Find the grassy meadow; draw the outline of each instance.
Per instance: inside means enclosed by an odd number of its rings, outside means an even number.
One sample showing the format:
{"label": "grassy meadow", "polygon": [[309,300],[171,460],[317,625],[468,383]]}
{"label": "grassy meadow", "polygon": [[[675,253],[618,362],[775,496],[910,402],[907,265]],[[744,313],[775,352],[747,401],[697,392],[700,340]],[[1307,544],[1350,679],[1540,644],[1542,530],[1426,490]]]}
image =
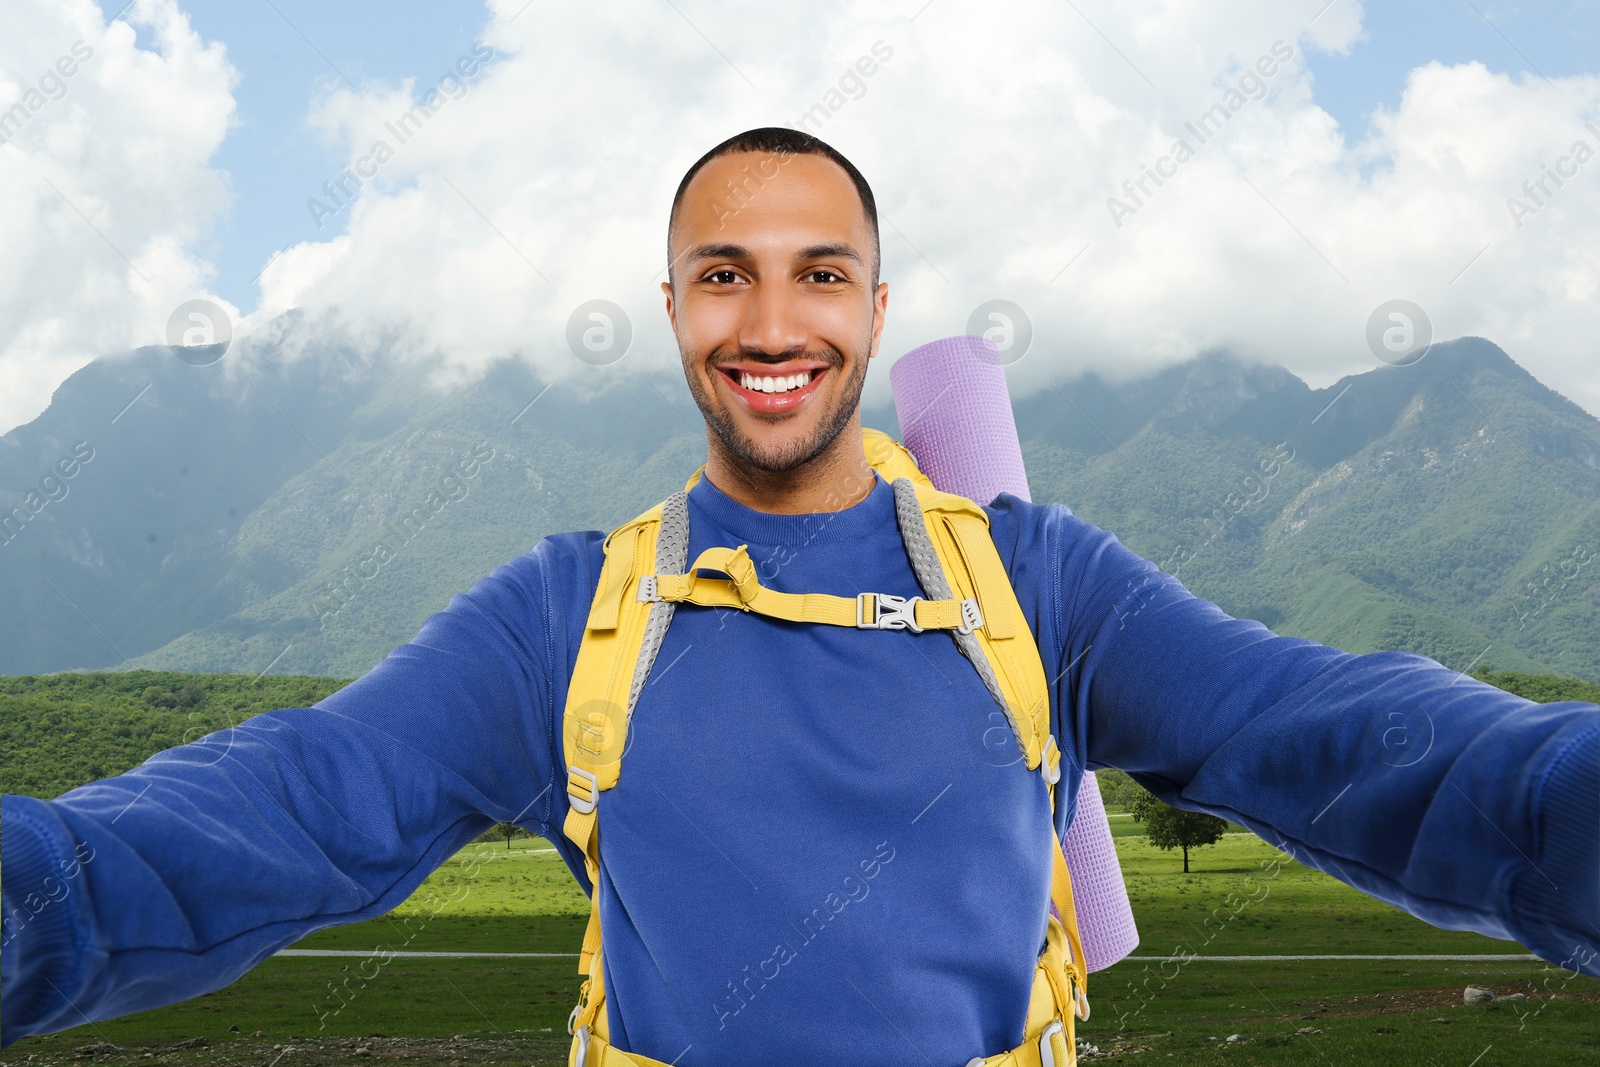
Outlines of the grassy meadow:
{"label": "grassy meadow", "polygon": [[[1600,983],[1537,961],[1301,960],[1223,961],[1209,956],[1353,955],[1517,955],[1520,945],[1428,926],[1285,857],[1235,825],[1219,844],[1191,851],[1191,873],[1183,874],[1180,853],[1154,850],[1133,818],[1117,811],[1135,791],[1127,775],[1107,770],[1099,775],[1142,939],[1133,957],[1091,977],[1092,1018],[1080,1027],[1084,1063],[1113,1058],[1176,1067],[1191,1064],[1421,1065],[1425,1067],[1600,1063]],[[0,1064],[204,1064],[291,1067],[382,1061],[441,1067],[566,1064],[565,1023],[581,982],[574,971],[589,904],[548,842],[525,836],[473,843],[434,873],[408,902],[378,920],[323,930],[296,943],[294,950],[336,950],[361,956],[274,956],[228,987],[177,1005],[22,1041],[0,1055]],[[45,797],[135,765],[153,753],[275,707],[308,706],[345,683],[336,678],[128,673],[0,678],[0,765],[9,792]],[[1576,679],[1485,670],[1482,679],[1535,700],[1595,700],[1600,688]],[[1468,983],[1527,998],[1466,1006],[1461,993]],[[544,954],[506,957],[379,957],[378,945],[390,951]]]}
{"label": "grassy meadow", "polygon": [[[1105,1057],[1151,1064],[1366,1064],[1467,1065],[1600,1063],[1600,983],[1536,961],[1207,961],[1206,956],[1333,954],[1520,954],[1516,944],[1431,928],[1284,857],[1250,834],[1234,833],[1191,856],[1192,873],[1183,875],[1178,853],[1153,850],[1126,816],[1112,819],[1143,941],[1134,956],[1201,956],[1184,962],[1132,958],[1091,977],[1092,1018],[1079,1029],[1086,1063]],[[574,968],[588,903],[553,850],[539,838],[513,842],[475,843],[439,869],[412,899],[385,918],[319,932],[296,944],[296,949],[516,952],[569,954],[531,958],[273,957],[224,990],[177,1005],[22,1042],[0,1055],[0,1064],[131,1063],[299,1065],[391,1061],[415,1064],[565,1064],[565,1022],[580,984]],[[1464,1006],[1461,992],[1469,982],[1528,999]]]}

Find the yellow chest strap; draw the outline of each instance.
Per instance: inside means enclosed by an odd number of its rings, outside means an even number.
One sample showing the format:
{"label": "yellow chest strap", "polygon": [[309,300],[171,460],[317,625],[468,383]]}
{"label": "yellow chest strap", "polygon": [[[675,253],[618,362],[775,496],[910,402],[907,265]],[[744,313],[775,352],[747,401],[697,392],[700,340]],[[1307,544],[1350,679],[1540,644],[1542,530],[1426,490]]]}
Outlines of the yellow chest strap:
{"label": "yellow chest strap", "polygon": [[[669,601],[750,611],[786,621],[816,623],[872,629],[909,629],[915,633],[930,629],[955,629],[967,634],[983,622],[977,598],[933,600],[864,591],[853,598],[821,593],[796,594],[777,591],[761,585],[745,544],[736,548],[716,547],[703,550],[685,575],[650,574],[641,578],[636,597],[641,602]],[[729,574],[729,579],[712,579],[698,573],[704,569]]]}

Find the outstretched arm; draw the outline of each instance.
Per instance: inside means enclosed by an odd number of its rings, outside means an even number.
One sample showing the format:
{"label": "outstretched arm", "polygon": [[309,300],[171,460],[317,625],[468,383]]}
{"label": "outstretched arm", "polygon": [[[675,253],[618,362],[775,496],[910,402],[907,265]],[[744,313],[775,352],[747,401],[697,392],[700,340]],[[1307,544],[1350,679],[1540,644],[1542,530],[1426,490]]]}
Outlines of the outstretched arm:
{"label": "outstretched arm", "polygon": [[1081,768],[1121,767],[1168,804],[1233,819],[1327,873],[1438,926],[1516,940],[1549,961],[1600,976],[1600,706],[1581,702],[1538,704],[1455,672],[1426,657],[1401,651],[1353,655],[1314,642],[1276,635],[1257,622],[1232,618],[1123,546],[1115,537],[1056,507],[1046,524],[1052,565],[1061,568],[1060,618],[1054,620],[1064,673],[1055,685],[1065,749]]}
{"label": "outstretched arm", "polygon": [[225,986],[277,950],[320,928],[376,917],[399,905],[441,863],[496,821],[517,822],[545,834],[554,779],[545,572],[553,549],[548,539],[453,600],[368,674],[313,707],[277,710],[156,755],[126,774],[81,786],[52,801],[6,795],[3,801],[4,895],[3,1042],[168,1004]]}

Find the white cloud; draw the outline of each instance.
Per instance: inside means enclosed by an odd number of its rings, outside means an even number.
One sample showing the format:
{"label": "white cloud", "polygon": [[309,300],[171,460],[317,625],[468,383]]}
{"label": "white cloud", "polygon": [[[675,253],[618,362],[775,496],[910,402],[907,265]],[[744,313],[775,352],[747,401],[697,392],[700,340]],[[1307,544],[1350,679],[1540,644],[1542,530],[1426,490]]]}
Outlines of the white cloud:
{"label": "white cloud", "polygon": [[[56,384],[91,359],[148,340],[176,304],[202,290],[210,270],[193,250],[228,204],[226,177],[207,166],[232,121],[234,74],[220,45],[203,43],[172,0],[141,0],[110,26],[92,0],[20,0],[7,6],[7,30],[0,42],[0,197],[0,335],[0,429],[29,420],[45,407]],[[147,35],[152,45],[140,48],[134,25]]]}
{"label": "white cloud", "polygon": [[[1019,392],[1088,367],[1124,377],[1220,346],[1285,365],[1317,384],[1377,365],[1364,340],[1367,317],[1380,302],[1403,296],[1428,309],[1440,337],[1479,333],[1499,342],[1540,379],[1600,413],[1593,306],[1600,279],[1600,158],[1586,164],[1517,228],[1505,202],[1583,139],[1600,152],[1600,136],[1582,124],[1600,113],[1600,77],[1508,78],[1471,64],[1413,70],[1400,104],[1355,142],[1317,105],[1304,51],[1347,51],[1362,35],[1360,4],[1245,0],[1222,9],[1196,0],[1011,4],[1004,12],[941,0],[925,6],[837,0],[798,9],[689,0],[582,6],[494,0],[482,38],[495,56],[458,91],[434,76],[407,85],[335,90],[311,103],[310,124],[361,162],[381,139],[392,151],[352,198],[303,190],[335,210],[344,234],[280,252],[261,275],[262,303],[241,328],[247,332],[289,307],[302,307],[376,348],[404,335],[410,351],[468,373],[498,355],[519,354],[552,375],[601,375],[566,352],[565,322],[579,303],[602,297],[633,315],[635,348],[620,368],[677,364],[657,285],[664,264],[666,210],[682,170],[722,137],[754,125],[791,125],[818,102],[845,101],[817,132],[855,161],[873,183],[883,217],[884,276],[892,288],[886,353],[963,331],[972,309],[994,296],[1020,303],[1034,318],[1034,348],[1011,372]],[[1207,144],[1188,130],[1281,41],[1264,99],[1244,99]],[[1107,205],[1183,138],[1195,153],[1117,223]],[[881,39],[894,53],[860,89],[830,97],[851,64]],[[436,108],[403,142],[386,130],[432,87]],[[41,323],[32,344],[44,352],[61,348]],[[872,399],[888,396],[882,367],[868,379]]]}
{"label": "white cloud", "polygon": [[[556,374],[596,373],[566,354],[562,334],[570,309],[595,296],[613,299],[633,312],[638,340],[628,365],[669,364],[676,356],[653,282],[662,265],[665,212],[678,176],[703,149],[742,127],[795,122],[880,38],[894,54],[820,130],[873,180],[884,218],[885,275],[892,285],[887,352],[963,330],[974,306],[994,296],[1019,302],[1035,319],[1035,348],[1012,372],[1018,390],[1087,366],[1122,377],[1226,345],[1251,358],[1281,361],[1317,384],[1377,364],[1364,344],[1366,318],[1380,302],[1405,296],[1431,312],[1439,336],[1486,333],[1550,384],[1600,412],[1600,389],[1590,377],[1600,161],[1516,230],[1504,205],[1523,180],[1586,134],[1580,120],[1600,102],[1600,79],[1514,80],[1472,65],[1414,70],[1399,107],[1356,144],[1316,104],[1304,50],[1346,51],[1362,33],[1359,4],[1283,6],[1266,0],[1217,8],[1189,0],[1129,6],[1019,4],[1005,15],[937,0],[912,21],[904,5],[838,3],[783,13],[701,3],[582,10],[498,7],[484,36],[498,57],[462,99],[451,100],[356,199],[347,242],[291,248],[263,277],[267,312],[300,303],[340,309],[356,324],[413,324],[432,347],[462,367],[516,351]],[[337,92],[316,110],[317,122],[365,152],[381,120],[404,109],[393,95]],[[1106,204],[1183,138],[1196,154],[1118,226]],[[1266,97],[1247,79],[1242,103],[1207,144],[1186,129],[1264,60]],[[869,387],[884,397],[888,376],[878,373]]]}

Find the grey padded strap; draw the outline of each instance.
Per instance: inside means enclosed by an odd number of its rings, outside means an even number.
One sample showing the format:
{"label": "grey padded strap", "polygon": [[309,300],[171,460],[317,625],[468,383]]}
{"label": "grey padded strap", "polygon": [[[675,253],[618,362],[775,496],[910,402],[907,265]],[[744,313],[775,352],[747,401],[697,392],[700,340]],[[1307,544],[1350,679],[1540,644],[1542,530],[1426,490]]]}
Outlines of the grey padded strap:
{"label": "grey padded strap", "polygon": [[[680,491],[663,501],[662,519],[657,541],[655,574],[683,574],[688,562],[689,530],[686,492]],[[639,658],[631,684],[627,716],[630,720],[640,693],[650,674],[676,607],[676,602],[656,601],[651,604]]]}
{"label": "grey padded strap", "polygon": [[[893,482],[897,520],[912,568],[927,598],[936,600],[953,599],[953,594],[935,549],[927,532],[923,514],[914,485],[909,478],[901,477]],[[976,635],[950,629],[951,635],[964,655],[971,661],[994,699],[1004,711],[1020,748],[1026,751],[1022,731]]]}

